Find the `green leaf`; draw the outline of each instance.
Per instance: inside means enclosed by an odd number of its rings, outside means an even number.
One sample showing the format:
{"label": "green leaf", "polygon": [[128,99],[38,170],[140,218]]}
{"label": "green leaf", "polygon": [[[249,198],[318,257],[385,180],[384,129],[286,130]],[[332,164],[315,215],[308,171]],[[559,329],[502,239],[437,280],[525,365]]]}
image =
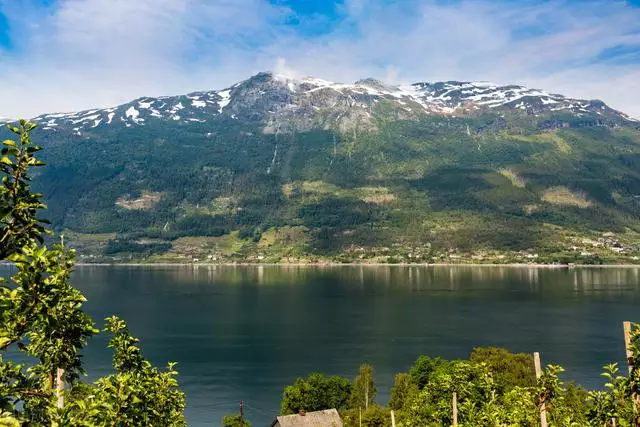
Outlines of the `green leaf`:
{"label": "green leaf", "polygon": [[0,163],[7,164],[5,165],[13,166],[13,164],[12,160],[8,157],[6,156],[4,156],[0,158]]}
{"label": "green leaf", "polygon": [[5,140],[1,143],[4,145],[13,147],[17,147],[17,143],[15,141],[11,140]]}
{"label": "green leaf", "polygon": [[8,413],[4,413],[0,414],[0,427],[20,427],[21,423],[20,421],[19,421]]}

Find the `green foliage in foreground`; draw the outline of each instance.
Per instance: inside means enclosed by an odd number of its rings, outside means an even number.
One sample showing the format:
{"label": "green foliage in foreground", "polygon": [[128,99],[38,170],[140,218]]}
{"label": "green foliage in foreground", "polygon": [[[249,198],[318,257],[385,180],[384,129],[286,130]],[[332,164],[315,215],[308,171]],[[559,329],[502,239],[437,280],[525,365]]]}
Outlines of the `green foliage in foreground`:
{"label": "green foliage in foreground", "polygon": [[242,425],[241,422],[241,417],[238,413],[233,415],[227,415],[223,417],[222,422],[222,426],[225,427],[251,427],[251,423],[246,418],[242,421]]}
{"label": "green foliage in foreground", "polygon": [[281,405],[281,413],[285,415],[298,413],[301,409],[310,412],[325,409],[335,408],[340,410],[348,408],[352,390],[351,382],[347,379],[336,376],[328,377],[319,373],[312,373],[306,379],[302,378],[298,378],[294,384],[285,388]]}
{"label": "green foliage in foreground", "polygon": [[366,408],[374,402],[377,391],[374,382],[374,371],[373,366],[366,364],[360,366],[358,377],[357,375],[353,383],[352,393],[350,402],[350,406],[354,408],[357,407],[361,407]]}
{"label": "green foliage in foreground", "polygon": [[[473,350],[469,360],[448,360],[420,356],[408,373],[396,374],[387,409],[373,404],[366,409],[361,401],[352,399],[348,407],[333,404],[333,391],[326,387],[327,378],[320,374],[313,374],[315,381],[297,380],[295,384],[286,388],[283,398],[283,409],[292,391],[304,384],[305,396],[297,401],[297,407],[310,410],[318,410],[336,407],[341,413],[345,426],[381,427],[391,425],[390,411],[395,410],[396,426],[401,427],[447,426],[452,424],[452,393],[457,394],[458,422],[460,426],[540,426],[540,409],[544,405],[549,426],[566,427],[591,426],[637,426],[640,421],[640,406],[633,401],[640,390],[640,325],[633,325],[631,337],[631,372],[629,376],[620,375],[616,364],[606,365],[604,375],[606,382],[604,390],[588,391],[571,383],[565,383],[558,378],[564,369],[551,364],[544,369],[540,378],[536,380],[532,357],[525,354],[514,354],[499,348],[478,348]],[[364,364],[354,385],[361,380],[363,371],[372,368]],[[333,381],[348,385],[348,380],[332,377]],[[344,391],[339,395],[344,398],[348,394]]]}
{"label": "green foliage in foreground", "polygon": [[377,405],[370,405],[367,409],[363,408],[345,410],[341,412],[341,417],[346,427],[360,427],[360,418],[362,421],[362,426],[371,427],[391,427],[390,409]]}
{"label": "green foliage in foreground", "polygon": [[[0,426],[28,425],[75,426],[186,426],[183,413],[185,405],[183,393],[179,391],[173,363],[163,371],[153,367],[143,356],[135,338],[130,335],[125,323],[115,316],[108,319],[105,330],[112,335],[109,345],[114,351],[114,374],[99,379],[89,386],[78,381],[83,373],[81,352],[90,337],[98,333],[92,320],[81,308],[86,298],[69,283],[74,264],[75,252],[61,243],[50,248],[44,244],[44,236],[51,233],[37,215],[45,206],[41,195],[31,192],[29,169],[44,165],[34,156],[41,148],[31,143],[30,134],[36,125],[20,120],[20,127],[11,126],[10,130],[19,136],[19,141],[4,140],[0,165],[2,184],[0,188],[0,260],[12,263],[18,272],[9,280],[1,279],[0,286]],[[7,359],[8,350],[18,351],[36,360],[31,364],[17,364]],[[71,386],[70,392],[62,392],[65,384]]]}
{"label": "green foliage in foreground", "polygon": [[470,362],[485,363],[493,376],[493,380],[497,388],[502,392],[507,392],[516,387],[533,387],[536,383],[533,356],[528,354],[518,354],[510,353],[507,349],[492,347],[475,348],[470,355]]}

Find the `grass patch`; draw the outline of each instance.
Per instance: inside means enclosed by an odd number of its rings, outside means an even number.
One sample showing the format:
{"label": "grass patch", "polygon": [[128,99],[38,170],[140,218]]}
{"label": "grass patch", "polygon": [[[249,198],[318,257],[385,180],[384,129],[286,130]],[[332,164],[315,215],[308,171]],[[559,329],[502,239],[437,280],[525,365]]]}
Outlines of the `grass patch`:
{"label": "grass patch", "polygon": [[510,181],[512,185],[519,188],[523,188],[526,186],[526,182],[522,177],[518,176],[515,172],[508,168],[501,168],[498,170],[498,174],[499,173]]}
{"label": "grass patch", "polygon": [[115,201],[115,204],[120,207],[127,210],[150,210],[163,198],[163,193],[147,191],[143,191],[139,197],[133,197],[128,194],[120,197]]}
{"label": "grass patch", "polygon": [[355,190],[360,193],[360,199],[368,203],[379,204],[387,204],[393,202],[396,198],[387,187],[377,186],[379,187],[361,187]]}
{"label": "grass patch", "polygon": [[73,240],[79,240],[87,242],[107,242],[112,239],[116,238],[116,233],[83,233],[75,232],[70,230],[66,230],[60,234]]}
{"label": "grass patch", "polygon": [[565,154],[570,154],[572,151],[570,144],[555,131],[550,132],[544,132],[531,135],[525,135],[503,134],[506,138],[523,142],[536,143],[549,143],[553,144],[558,152]]}
{"label": "grass patch", "polygon": [[282,185],[282,192],[288,199],[296,196],[303,195],[311,196],[316,195],[330,195],[328,194],[338,195],[341,193],[341,189],[333,184],[317,180],[319,181],[298,181]]}
{"label": "grass patch", "polygon": [[563,186],[555,186],[544,191],[542,198],[543,201],[556,205],[575,206],[583,209],[592,206],[592,202],[586,198],[586,193],[573,191]]}
{"label": "grass patch", "polygon": [[261,234],[261,236],[260,240],[257,245],[257,246],[261,248],[266,247],[273,245],[276,241],[277,237],[277,233],[276,229],[272,228],[270,228]]}
{"label": "grass patch", "polygon": [[224,255],[229,256],[237,253],[241,251],[243,247],[244,243],[238,236],[238,231],[234,231],[220,238],[217,244],[217,247]]}
{"label": "grass patch", "polygon": [[635,143],[640,144],[640,130],[636,129],[624,128],[620,128],[622,129],[614,129],[612,132],[617,136],[625,137],[629,138]]}
{"label": "grass patch", "polygon": [[396,198],[389,188],[381,186],[377,186],[361,187],[353,189],[347,188],[342,188],[324,181],[296,181],[298,182],[287,183],[282,186],[282,193],[289,199],[296,197],[308,197],[315,200],[319,196],[335,196],[336,198],[351,199],[358,199],[368,203],[379,204],[385,204],[393,202]]}

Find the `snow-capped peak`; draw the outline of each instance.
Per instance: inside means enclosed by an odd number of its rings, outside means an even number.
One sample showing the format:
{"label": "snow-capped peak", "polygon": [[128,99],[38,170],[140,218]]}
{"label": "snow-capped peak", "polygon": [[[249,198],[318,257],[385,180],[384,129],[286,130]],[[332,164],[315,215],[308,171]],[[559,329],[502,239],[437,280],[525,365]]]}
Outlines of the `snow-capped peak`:
{"label": "snow-capped peak", "polygon": [[392,85],[373,78],[360,79],[350,84],[333,82],[313,77],[296,78],[280,74],[260,73],[223,90],[190,93],[186,95],[169,97],[143,97],[121,106],[70,113],[44,114],[33,119],[46,130],[72,129],[76,133],[109,126],[142,126],[154,120],[164,120],[180,124],[202,123],[214,120],[243,118],[271,122],[275,118],[312,117],[318,110],[335,111],[337,116],[358,110],[361,117],[368,117],[375,112],[375,105],[384,101],[398,111],[401,118],[413,118],[423,115],[467,114],[481,109],[507,109],[533,115],[545,113],[564,112],[579,116],[586,115],[623,120],[633,120],[627,116],[606,106],[603,102],[573,99],[540,90],[517,85],[500,85],[490,82],[468,82],[454,81]]}

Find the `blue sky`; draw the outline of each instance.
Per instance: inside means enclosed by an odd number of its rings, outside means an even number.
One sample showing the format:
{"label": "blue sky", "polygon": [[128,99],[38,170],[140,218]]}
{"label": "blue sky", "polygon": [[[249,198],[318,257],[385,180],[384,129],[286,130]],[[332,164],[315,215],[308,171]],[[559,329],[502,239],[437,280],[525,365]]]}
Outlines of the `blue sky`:
{"label": "blue sky", "polygon": [[272,70],[295,77],[311,75],[329,80],[348,82],[370,76],[394,83],[446,80],[480,80],[520,84],[582,98],[597,98],[636,117],[640,117],[640,1],[607,0],[291,0],[0,0],[0,116],[30,116],[49,111],[68,111],[119,104],[137,97],[184,93],[190,91],[222,88],[262,70]]}

